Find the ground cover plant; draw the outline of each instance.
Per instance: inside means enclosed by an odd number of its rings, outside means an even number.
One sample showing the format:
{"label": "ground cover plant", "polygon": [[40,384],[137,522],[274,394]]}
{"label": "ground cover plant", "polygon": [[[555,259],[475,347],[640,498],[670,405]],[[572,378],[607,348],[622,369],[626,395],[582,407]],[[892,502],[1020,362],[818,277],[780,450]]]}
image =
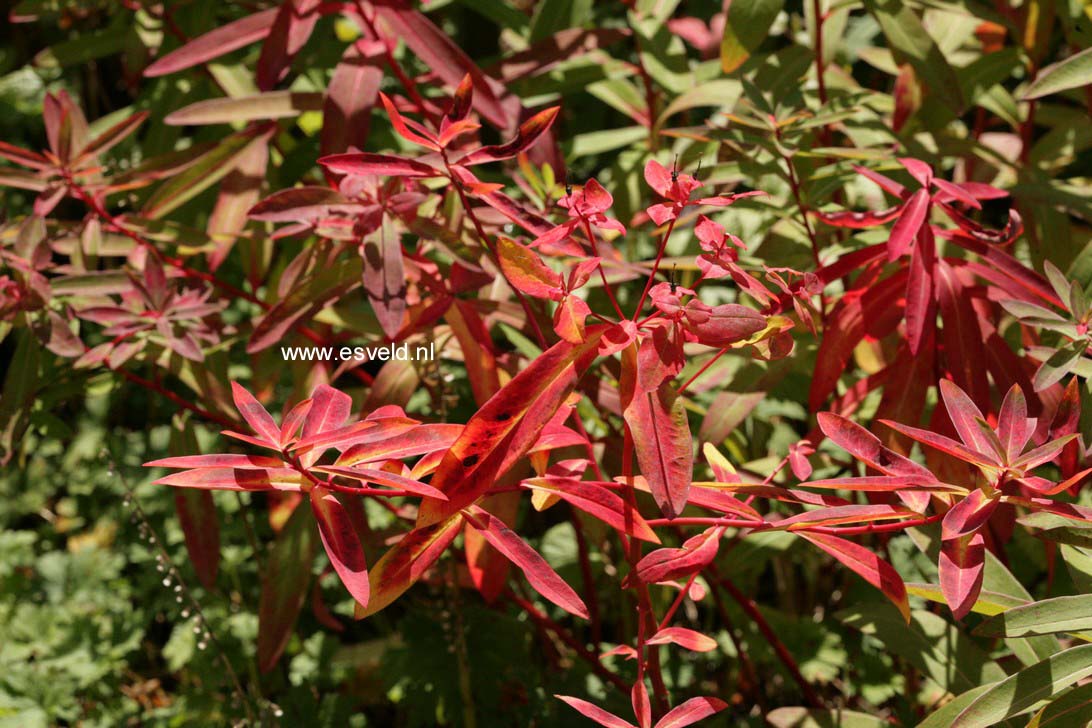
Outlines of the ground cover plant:
{"label": "ground cover plant", "polygon": [[721,3],[474,0],[283,2],[21,0],[10,7],[0,52],[0,380],[0,724],[588,725],[678,728],[689,725],[884,726],[1082,725],[1092,720],[1091,333],[1092,12],[1082,2],[752,0]]}

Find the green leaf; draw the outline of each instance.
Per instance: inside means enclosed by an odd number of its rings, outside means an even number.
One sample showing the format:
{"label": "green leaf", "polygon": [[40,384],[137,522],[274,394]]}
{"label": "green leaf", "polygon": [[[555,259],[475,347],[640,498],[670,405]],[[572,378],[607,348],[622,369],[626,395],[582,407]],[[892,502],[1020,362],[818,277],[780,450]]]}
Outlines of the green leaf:
{"label": "green leaf", "polygon": [[235,98],[228,97],[208,99],[191,104],[169,114],[163,121],[171,126],[217,124],[288,118],[293,118],[306,111],[315,111],[323,109],[323,94],[315,92],[272,91],[266,93]]}
{"label": "green leaf", "polygon": [[957,696],[945,704],[939,709],[925,718],[916,728],[950,728],[954,719],[958,715],[981,695],[991,688],[995,683],[980,686]]}
{"label": "green leaf", "polygon": [[1092,84],[1092,47],[1062,61],[1049,66],[1043,70],[1025,92],[1022,98],[1026,100],[1037,99],[1047,95]]}
{"label": "green leaf", "polygon": [[956,717],[951,728],[988,728],[1012,716],[1020,714],[1030,709],[1040,702],[1075,684],[1080,680],[1092,674],[1092,645],[1082,645],[1061,652],[1024,669],[993,686],[981,695]]}
{"label": "green leaf", "polygon": [[975,634],[990,636],[1006,636],[1015,637],[1092,630],[1092,595],[1079,595],[1052,598],[1009,609],[984,622],[975,629]]}
{"label": "green leaf", "polygon": [[1086,684],[1069,691],[1060,697],[1052,701],[1035,715],[1026,728],[1065,728],[1077,725],[1089,725],[1092,721],[1092,684]]}
{"label": "green leaf", "polygon": [[725,73],[730,73],[738,69],[761,44],[766,38],[771,26],[783,7],[783,0],[747,0],[730,3],[720,51],[722,68]]}
{"label": "green leaf", "polygon": [[144,204],[142,214],[153,219],[161,218],[210,187],[219,181],[234,169],[233,162],[246,151],[251,144],[264,142],[264,135],[258,137],[251,131],[230,136],[187,168],[180,174],[168,180],[157,189]]}
{"label": "green leaf", "polygon": [[914,10],[900,0],[866,0],[865,5],[879,23],[884,34],[893,49],[912,65],[920,78],[927,86],[930,92],[956,114],[961,114],[965,104],[960,88],[959,79],[933,38],[928,34]]}
{"label": "green leaf", "polygon": [[[989,616],[993,616],[1015,607],[1027,604],[1027,600],[1022,600],[1000,593],[982,590],[975,603],[971,608],[973,612]],[[948,604],[939,585],[919,583],[907,583],[906,586],[908,594],[941,604]]]}
{"label": "green leaf", "polygon": [[529,42],[533,44],[543,40],[562,30],[581,26],[583,20],[591,16],[592,6],[591,0],[545,0],[536,5],[535,11],[531,21]]}
{"label": "green leaf", "polygon": [[835,618],[847,625],[881,641],[889,651],[906,660],[946,691],[956,693],[971,689],[985,682],[993,682],[1005,678],[1003,670],[966,635],[942,618],[926,610],[912,610],[909,627],[901,618],[898,612],[884,605],[865,605],[838,613]]}
{"label": "green leaf", "polygon": [[826,710],[810,709],[802,707],[786,707],[773,710],[766,717],[769,724],[775,728],[881,728],[889,724],[884,720],[868,714],[844,709]]}

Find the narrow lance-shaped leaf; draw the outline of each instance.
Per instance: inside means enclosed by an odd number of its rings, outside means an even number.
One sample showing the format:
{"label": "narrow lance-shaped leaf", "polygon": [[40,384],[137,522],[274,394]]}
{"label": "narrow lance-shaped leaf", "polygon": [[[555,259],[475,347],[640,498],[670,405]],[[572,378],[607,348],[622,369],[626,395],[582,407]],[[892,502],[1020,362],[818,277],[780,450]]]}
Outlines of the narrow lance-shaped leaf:
{"label": "narrow lance-shaped leaf", "polygon": [[587,701],[574,697],[554,695],[590,720],[606,728],[636,728],[633,724]]}
{"label": "narrow lance-shaped leaf", "polygon": [[367,607],[370,595],[370,584],[364,552],[348,512],[332,491],[322,486],[314,486],[310,493],[310,501],[323,545],[337,574],[348,591],[359,604]]}
{"label": "narrow lance-shaped leaf", "polygon": [[677,706],[666,714],[656,723],[655,728],[685,728],[713,715],[727,708],[728,704],[720,699],[709,697],[692,698]]}
{"label": "narrow lance-shaped leaf", "polygon": [[457,514],[444,521],[423,527],[417,527],[408,533],[385,553],[370,571],[369,577],[371,593],[371,599],[366,607],[358,605],[355,614],[358,619],[366,617],[379,611],[389,605],[420,579],[424,574],[438,559],[458,534],[464,522],[462,514]]}
{"label": "narrow lance-shaped leaf", "polygon": [[1065,650],[1022,670],[987,689],[959,714],[951,724],[951,728],[986,728],[1000,724],[1008,718],[1026,711],[1037,703],[1073,686],[1092,673],[1092,645],[1085,644]]}
{"label": "narrow lance-shaped leaf", "polygon": [[244,17],[227,24],[194,39],[177,49],[159,59],[144,71],[145,77],[154,77],[173,73],[211,60],[262,39],[268,35],[279,10],[276,7]]}
{"label": "narrow lance-shaped leaf", "polygon": [[909,603],[905,585],[902,579],[890,564],[863,546],[839,537],[824,533],[803,531],[798,531],[798,535],[815,544],[884,593],[898,609],[908,624],[910,620]]}
{"label": "narrow lance-shaped leaf", "polygon": [[1059,92],[1092,84],[1092,48],[1077,53],[1062,61],[1049,66],[1041,71],[1034,81],[1023,94],[1023,100],[1030,100]]}
{"label": "narrow lance-shaped leaf", "polygon": [[646,640],[646,644],[652,645],[667,644],[675,644],[692,651],[705,652],[717,649],[717,642],[712,638],[699,632],[685,628],[677,627],[668,627],[658,631],[654,636]]}
{"label": "narrow lance-shaped leaf", "polygon": [[1056,597],[1007,609],[978,626],[974,633],[989,636],[1022,637],[1066,632],[1073,633],[1092,630],[1092,595],[1082,594],[1071,596]]}
{"label": "narrow lance-shaped leaf", "polygon": [[678,397],[669,380],[663,381],[655,391],[644,391],[639,382],[638,363],[634,348],[630,347],[623,356],[623,380],[621,385],[624,407],[624,419],[632,435],[635,453],[641,470],[649,484],[654,498],[667,518],[674,518],[685,508],[693,472],[692,441],[687,414],[682,399]]}
{"label": "narrow lance-shaped leaf", "polygon": [[480,508],[471,505],[468,515],[468,520],[485,538],[490,544],[521,569],[531,586],[545,598],[567,611],[585,619],[589,618],[587,607],[573,589],[554,571],[540,554],[533,549],[499,519]]}
{"label": "narrow lance-shaped leaf", "polygon": [[523,481],[523,486],[545,493],[558,496],[580,510],[627,534],[652,543],[659,543],[660,539],[639,513],[628,505],[620,496],[599,484],[580,481],[574,478],[546,477],[548,478],[534,478]]}
{"label": "narrow lance-shaped leaf", "polygon": [[399,332],[406,314],[406,285],[400,236],[395,226],[385,215],[378,229],[361,242],[361,251],[363,262],[363,286],[373,310],[384,333],[393,340]]}
{"label": "narrow lance-shaped leaf", "polygon": [[578,345],[562,341],[541,354],[484,404],[468,422],[462,433],[446,454],[430,484],[449,495],[449,502],[430,501],[423,503],[418,518],[418,526],[432,524],[445,519],[475,501],[491,487],[493,482],[527,452],[575,387],[578,380],[595,356],[597,344],[604,331],[600,328],[588,328],[588,340]]}
{"label": "narrow lance-shaped leaf", "polygon": [[955,618],[960,619],[970,611],[976,600],[981,589],[984,572],[984,540],[982,534],[974,533],[942,542],[939,564],[939,576],[942,590]]}

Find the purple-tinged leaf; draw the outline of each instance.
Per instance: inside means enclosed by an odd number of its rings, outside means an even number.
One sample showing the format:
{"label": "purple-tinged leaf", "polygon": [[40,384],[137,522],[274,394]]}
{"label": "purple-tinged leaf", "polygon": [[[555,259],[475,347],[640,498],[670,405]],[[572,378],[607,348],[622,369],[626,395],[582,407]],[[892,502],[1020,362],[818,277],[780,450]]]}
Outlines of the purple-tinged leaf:
{"label": "purple-tinged leaf", "polygon": [[353,598],[363,607],[367,607],[370,595],[370,584],[363,548],[348,512],[332,491],[322,486],[315,486],[310,493],[310,501],[323,545],[338,576]]}
{"label": "purple-tinged leaf", "polygon": [[941,588],[947,602],[955,617],[960,620],[971,610],[981,590],[984,573],[984,539],[981,533],[975,533],[942,542],[939,563],[939,572]]}

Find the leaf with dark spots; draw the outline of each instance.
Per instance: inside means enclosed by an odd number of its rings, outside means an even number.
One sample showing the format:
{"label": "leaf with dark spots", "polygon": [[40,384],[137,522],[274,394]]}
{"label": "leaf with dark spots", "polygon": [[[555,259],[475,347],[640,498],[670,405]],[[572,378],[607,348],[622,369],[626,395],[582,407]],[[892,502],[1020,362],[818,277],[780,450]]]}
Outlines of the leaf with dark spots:
{"label": "leaf with dark spots", "polygon": [[[482,406],[468,422],[463,432],[447,452],[430,483],[448,495],[449,502],[429,501],[421,505],[417,525],[422,526],[442,521],[478,499],[491,487],[494,481],[530,450],[541,432],[566,400],[593,359],[604,327],[590,327],[586,341],[578,345],[562,341],[539,355]],[[497,417],[502,413],[510,415],[502,420]]]}
{"label": "leaf with dark spots", "polygon": [[367,607],[370,595],[370,584],[364,552],[357,533],[348,512],[333,492],[322,486],[315,486],[310,493],[311,506],[323,545],[337,574],[348,591],[359,604]]}
{"label": "leaf with dark spots", "polygon": [[357,606],[355,616],[359,619],[375,613],[386,607],[420,579],[427,569],[431,567],[459,533],[464,521],[462,514],[456,514],[444,521],[413,529],[386,552],[370,571],[371,599],[366,607]]}

